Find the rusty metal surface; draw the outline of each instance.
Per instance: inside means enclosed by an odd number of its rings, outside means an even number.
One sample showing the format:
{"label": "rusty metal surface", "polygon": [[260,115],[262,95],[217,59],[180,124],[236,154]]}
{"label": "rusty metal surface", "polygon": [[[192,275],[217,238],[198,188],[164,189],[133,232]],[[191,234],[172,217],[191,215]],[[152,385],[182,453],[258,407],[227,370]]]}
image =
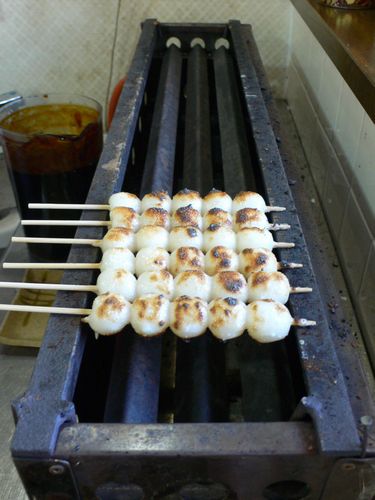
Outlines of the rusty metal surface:
{"label": "rusty metal surface", "polygon": [[[266,198],[269,204],[285,206],[288,212],[288,222],[291,226],[287,237],[296,244],[293,250],[279,250],[280,260],[291,260],[303,263],[304,285],[313,287],[313,293],[303,296],[291,296],[288,303],[294,317],[311,317],[317,321],[317,326],[308,330],[301,328],[295,328],[303,371],[308,393],[301,401],[304,411],[311,416],[317,429],[317,433],[321,451],[331,453],[357,453],[360,448],[360,441],[357,424],[353,415],[344,379],[335,350],[319,291],[301,227],[277,145],[261,90],[240,23],[235,21],[229,23],[231,41],[238,68],[243,93],[247,111],[253,132],[254,146],[256,150],[265,188]],[[272,215],[273,222],[278,222],[278,216]],[[280,239],[280,235],[276,234],[274,239]]]}

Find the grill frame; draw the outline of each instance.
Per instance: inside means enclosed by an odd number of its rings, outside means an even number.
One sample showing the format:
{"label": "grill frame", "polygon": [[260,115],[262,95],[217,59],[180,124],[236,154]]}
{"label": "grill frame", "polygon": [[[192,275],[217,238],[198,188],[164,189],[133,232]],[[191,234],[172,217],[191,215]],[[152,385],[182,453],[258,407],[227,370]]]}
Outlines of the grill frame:
{"label": "grill frame", "polygon": [[[94,492],[103,483],[113,482],[113,470],[117,468],[116,478],[125,477],[128,485],[139,485],[148,497],[152,491],[160,491],[172,482],[176,491],[188,481],[210,480],[224,483],[241,498],[245,498],[249,487],[246,472],[251,471],[254,491],[262,491],[265,485],[289,476],[308,482],[313,491],[313,498],[319,498],[334,463],[338,457],[355,457],[361,454],[360,435],[331,335],[299,221],[290,191],[269,115],[263,79],[260,86],[258,77],[262,70],[250,27],[233,20],[227,25],[198,25],[158,24],[156,20],[146,20],[111,129],[87,199],[88,204],[107,198],[122,187],[152,54],[161,50],[169,36],[179,36],[183,50],[194,36],[204,36],[209,51],[219,36],[227,37],[234,46],[248,118],[252,125],[269,203],[285,204],[293,230],[287,234],[297,244],[293,253],[280,252],[280,257],[304,263],[304,283],[315,290],[307,299],[291,298],[290,303],[292,313],[317,319],[319,327],[312,332],[299,329],[296,334],[310,396],[301,402],[295,417],[299,419],[303,413],[309,413],[313,422],[209,424],[142,425],[78,424],[72,399],[88,331],[82,330],[79,318],[51,317],[28,392],[13,405],[17,424],[12,446],[13,458],[28,491],[39,498],[43,493],[41,483],[61,493],[69,482],[69,490],[84,497],[86,491]],[[79,299],[59,292],[56,305],[88,307],[88,294]],[[73,248],[69,257],[70,262],[97,259],[97,250]],[[55,464],[63,466],[66,481],[51,480],[50,466]],[[101,237],[101,229],[79,228],[76,237]],[[81,282],[92,282],[94,273],[86,271],[79,276]],[[75,283],[78,278],[73,272],[64,274],[64,282]],[[241,464],[239,472],[224,472],[239,460]],[[330,353],[329,358],[317,359],[323,348]],[[328,406],[320,405],[319,400],[323,392]],[[106,218],[102,211],[93,216],[99,220]],[[254,125],[260,117],[263,126]],[[149,470],[150,480],[143,477]],[[278,222],[276,214],[272,221]]]}

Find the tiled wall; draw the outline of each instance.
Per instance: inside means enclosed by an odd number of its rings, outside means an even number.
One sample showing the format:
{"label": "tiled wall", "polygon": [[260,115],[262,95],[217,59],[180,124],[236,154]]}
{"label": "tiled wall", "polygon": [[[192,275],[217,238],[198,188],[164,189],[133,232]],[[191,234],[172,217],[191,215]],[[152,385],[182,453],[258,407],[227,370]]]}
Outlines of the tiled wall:
{"label": "tiled wall", "polygon": [[321,46],[297,12],[293,10],[291,49],[291,57],[288,73],[287,96],[306,154],[344,269],[369,344],[375,349],[375,200],[375,125],[367,114]]}
{"label": "tiled wall", "polygon": [[105,0],[62,0],[58,1],[0,0],[0,38],[1,42],[0,65],[0,94],[15,88],[24,95],[43,92],[65,92],[82,93],[96,99],[103,104],[107,99],[108,89],[112,89],[116,82],[125,75],[140,34],[140,23],[147,18],[157,18],[163,22],[227,22],[231,19],[239,19],[244,23],[251,23],[273,89],[278,96],[284,94],[289,48],[289,38],[292,8],[289,0],[269,0],[263,3],[256,0],[212,0],[205,2],[198,0]]}

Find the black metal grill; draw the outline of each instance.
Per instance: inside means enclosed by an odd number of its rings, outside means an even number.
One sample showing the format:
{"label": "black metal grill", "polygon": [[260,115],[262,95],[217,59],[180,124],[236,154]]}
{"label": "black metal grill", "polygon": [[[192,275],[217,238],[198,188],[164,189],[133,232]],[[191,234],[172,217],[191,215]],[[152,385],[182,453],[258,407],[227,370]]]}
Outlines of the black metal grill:
{"label": "black metal grill", "polygon": [[[214,186],[233,195],[242,190],[260,191],[269,204],[287,206],[287,213],[272,215],[272,222],[287,222],[292,226],[286,237],[297,245],[294,250],[279,250],[278,259],[303,263],[303,270],[287,271],[291,281],[314,288],[310,295],[292,296],[288,304],[293,316],[315,318],[319,326],[310,330],[295,328],[285,341],[260,346],[246,336],[222,345],[207,334],[186,344],[168,332],[162,338],[142,339],[128,327],[121,335],[94,340],[92,333],[76,318],[51,316],[28,392],[14,405],[17,425],[12,447],[13,458],[30,495],[47,499],[46,492],[86,498],[234,499],[283,498],[320,498],[328,477],[343,484],[341,499],[352,491],[341,475],[351,472],[334,464],[343,457],[358,457],[362,451],[359,428],[334,345],[308,251],[277,144],[262,69],[250,27],[233,21],[226,25],[175,25],[146,20],[119,104],[88,198],[87,203],[105,202],[114,191],[126,190],[140,195],[163,188],[172,194],[185,186],[205,194]],[[93,297],[59,292],[56,305],[89,307]],[[70,262],[96,261],[100,258],[95,248],[72,248]],[[93,271],[65,272],[65,283],[88,283],[96,281]],[[100,229],[79,228],[76,237],[101,238]],[[105,212],[82,214],[82,218],[104,219]],[[214,46],[220,37],[229,40],[229,48]],[[179,38],[181,46],[165,44],[171,36]],[[196,37],[203,39],[205,47],[190,44]]]}

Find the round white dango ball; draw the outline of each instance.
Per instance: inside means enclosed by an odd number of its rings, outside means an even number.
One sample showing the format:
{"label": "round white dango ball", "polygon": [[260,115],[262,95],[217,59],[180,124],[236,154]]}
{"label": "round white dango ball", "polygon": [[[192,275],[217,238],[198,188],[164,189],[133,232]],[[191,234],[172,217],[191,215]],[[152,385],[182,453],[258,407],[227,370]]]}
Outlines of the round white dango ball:
{"label": "round white dango ball", "polygon": [[202,271],[197,270],[195,271],[185,271],[181,273],[177,274],[174,280],[174,297],[184,296],[197,297],[203,300],[209,302],[211,295],[211,278],[207,274]]}
{"label": "round white dango ball", "polygon": [[288,334],[293,321],[293,319],[285,306],[273,300],[268,299],[266,300],[258,300],[251,303],[247,306],[247,311],[246,328],[251,338],[261,343],[268,343],[284,339]]}
{"label": "round white dango ball", "polygon": [[217,246],[212,248],[206,253],[205,258],[205,272],[211,276],[221,271],[238,271],[239,261],[238,256],[235,251],[230,248],[223,246]]}
{"label": "round white dango ball", "polygon": [[207,312],[207,304],[199,298],[195,298],[183,296],[172,301],[170,305],[170,318],[169,316],[170,327],[174,334],[183,339],[190,339],[202,335],[207,328],[208,321]]}
{"label": "round white dango ball", "polygon": [[213,189],[203,198],[203,212],[206,213],[211,209],[218,208],[223,210],[227,212],[232,212],[232,199],[227,193]]}
{"label": "round white dango ball", "polygon": [[247,284],[245,278],[239,272],[231,271],[223,271],[216,274],[212,277],[212,286],[211,293],[212,299],[216,299],[230,297],[238,299],[240,301],[246,302],[248,294],[247,288]]}
{"label": "round white dango ball", "polygon": [[229,297],[221,299],[216,299],[210,302],[208,309],[208,326],[213,335],[219,339],[224,341],[238,337],[243,334],[246,324],[246,305],[235,298]]}
{"label": "round white dango ball", "polygon": [[138,278],[136,288],[136,292],[137,296],[144,296],[149,294],[164,295],[168,299],[172,299],[174,286],[173,278],[172,274],[165,270],[159,271],[150,271],[142,273]]}
{"label": "round white dango ball", "polygon": [[111,335],[119,332],[129,323],[131,306],[129,302],[122,296],[112,293],[105,293],[105,294],[97,296],[93,302],[91,311],[89,316],[85,317],[82,321],[89,324],[89,325],[96,335]]}
{"label": "round white dango ball", "polygon": [[147,209],[140,215],[139,220],[141,227],[148,226],[159,226],[169,230],[170,226],[170,220],[169,213],[165,209],[158,207],[152,207]]}
{"label": "round white dango ball", "polygon": [[274,241],[271,232],[265,229],[253,228],[245,228],[240,230],[237,234],[237,247],[238,253],[248,248],[264,248],[272,251],[274,245]]}
{"label": "round white dango ball", "polygon": [[193,247],[201,249],[203,244],[203,238],[202,233],[199,229],[192,227],[176,227],[172,228],[169,234],[169,251],[172,252],[177,249],[181,247]]}
{"label": "round white dango ball", "polygon": [[239,257],[239,270],[247,279],[253,273],[261,271],[270,272],[277,271],[278,267],[278,263],[275,254],[271,250],[260,248],[255,249],[251,248],[246,248],[240,252]]}
{"label": "round white dango ball", "polygon": [[110,292],[120,295],[130,302],[134,300],[136,296],[136,289],[137,281],[133,274],[123,269],[108,269],[99,274],[96,285],[98,289],[98,294],[102,294]]}
{"label": "round white dango ball", "polygon": [[170,271],[174,276],[182,272],[192,270],[204,270],[204,255],[202,251],[197,248],[193,247],[180,247],[172,252],[170,256]]}
{"label": "round white dango ball", "polygon": [[237,232],[244,228],[250,228],[257,227],[255,228],[265,229],[269,227],[269,222],[265,213],[259,210],[250,208],[245,208],[236,212],[234,216],[234,230]]}
{"label": "round white dango ball", "polygon": [[202,217],[199,211],[193,208],[191,204],[187,206],[181,207],[175,211],[173,213],[171,217],[171,227],[191,227],[198,228],[200,231],[202,228]]}
{"label": "round white dango ball", "polygon": [[172,201],[172,212],[174,212],[180,208],[190,205],[201,213],[202,209],[202,200],[200,194],[196,191],[187,189],[183,189],[173,196]]}
{"label": "round white dango ball", "polygon": [[127,207],[115,207],[110,211],[110,215],[111,227],[124,227],[130,229],[135,232],[139,229],[139,216],[134,209]]}
{"label": "round white dango ball", "polygon": [[135,236],[136,248],[139,252],[142,248],[162,248],[167,249],[168,245],[169,237],[168,231],[164,228],[159,226],[154,226],[151,225],[147,226],[141,227]]}
{"label": "round white dango ball", "polygon": [[111,210],[117,207],[128,207],[134,209],[138,213],[140,213],[141,207],[141,202],[137,196],[131,193],[124,192],[120,192],[111,195],[109,199],[109,205]]}
{"label": "round white dango ball", "polygon": [[104,251],[100,265],[101,273],[107,269],[123,269],[133,274],[135,270],[135,258],[133,253],[127,248],[118,248],[112,248]]}
{"label": "round white dango ball", "polygon": [[145,337],[150,337],[158,335],[164,332],[169,327],[169,302],[167,298],[161,295],[148,295],[136,298],[131,307],[130,320],[131,325],[136,333]]}
{"label": "round white dango ball", "polygon": [[209,226],[213,225],[226,226],[232,229],[232,218],[230,213],[219,208],[211,208],[203,217],[203,227],[205,231]]}
{"label": "round white dango ball", "polygon": [[261,299],[271,299],[284,304],[289,300],[290,286],[288,278],[283,274],[277,271],[275,272],[266,272],[260,271],[250,275],[248,281],[249,302]]}
{"label": "round white dango ball", "polygon": [[257,209],[265,213],[267,207],[265,202],[262,196],[255,192],[248,191],[244,191],[239,193],[234,197],[232,205],[232,213],[235,213],[240,210],[244,208],[250,208]]}
{"label": "round white dango ball", "polygon": [[215,224],[210,226],[204,231],[203,238],[203,249],[206,253],[212,248],[218,246],[225,246],[235,251],[236,247],[236,235],[232,229],[225,226],[220,226]]}
{"label": "round white dango ball", "polygon": [[116,227],[110,229],[105,235],[101,241],[100,246],[103,252],[109,249],[114,248],[128,248],[132,253],[135,249],[135,233],[131,230],[127,228],[120,227]]}
{"label": "round white dango ball", "polygon": [[155,207],[165,209],[169,214],[171,210],[171,199],[169,195],[166,191],[154,191],[147,194],[142,198],[141,204],[141,208],[142,212],[146,211],[147,209]]}
{"label": "round white dango ball", "polygon": [[135,260],[135,274],[138,276],[145,272],[153,271],[166,270],[169,268],[169,253],[163,248],[159,248],[147,247],[139,250],[136,255]]}

